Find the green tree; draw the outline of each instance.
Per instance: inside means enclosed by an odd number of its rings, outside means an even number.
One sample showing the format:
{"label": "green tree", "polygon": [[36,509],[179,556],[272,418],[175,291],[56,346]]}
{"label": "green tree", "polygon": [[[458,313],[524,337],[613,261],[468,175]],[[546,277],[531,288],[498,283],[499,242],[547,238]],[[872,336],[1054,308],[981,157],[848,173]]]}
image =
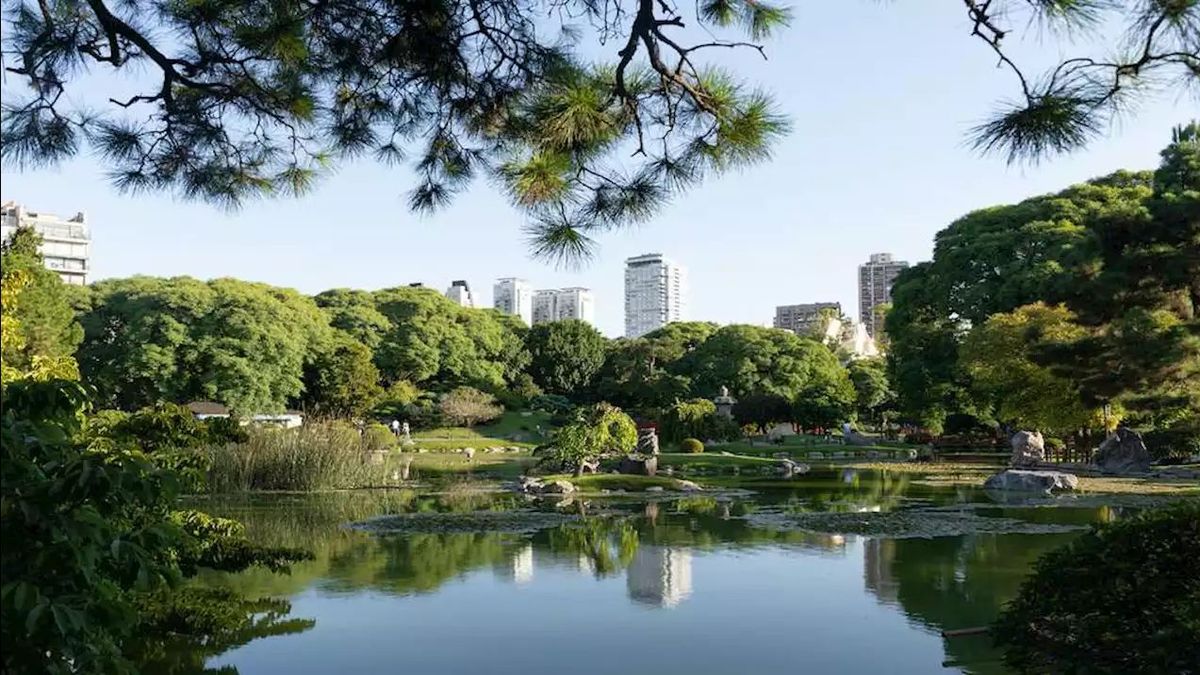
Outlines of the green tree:
{"label": "green tree", "polygon": [[71,291],[56,272],[45,268],[39,248],[42,242],[41,236],[31,228],[18,228],[9,239],[0,244],[0,266],[6,279],[23,279],[10,282],[11,298],[4,308],[4,322],[14,321],[9,330],[13,337],[6,342],[2,356],[5,364],[20,371],[32,368],[35,358],[51,361],[72,356],[83,337],[83,331],[76,319],[71,303]]}
{"label": "green tree", "polygon": [[752,393],[774,394],[790,400],[807,385],[816,380],[845,379],[845,370],[831,351],[815,340],[799,337],[788,331],[744,325],[732,325],[719,328],[706,340],[678,361],[675,371],[689,374],[694,392],[718,392],[722,386],[727,386],[732,395],[739,398]]}
{"label": "green tree", "polygon": [[504,411],[503,407],[498,404],[493,396],[484,392],[468,387],[458,387],[442,396],[438,404],[439,413],[446,423],[456,426],[472,426],[498,418]]}
{"label": "green tree", "polygon": [[91,306],[81,317],[85,337],[79,351],[80,366],[86,380],[97,388],[105,404],[129,410],[159,402],[183,402],[194,399],[219,401],[242,413],[277,412],[302,393],[304,365],[326,348],[332,336],[326,318],[310,299],[292,290],[225,278],[204,282],[185,277],[171,278],[136,277],[98,282],[92,286]]}
{"label": "green tree", "polygon": [[[0,432],[2,436],[0,534],[0,636],[4,640],[3,669],[6,673],[122,672],[130,668],[129,655],[141,644],[168,636],[157,632],[144,603],[158,593],[180,619],[170,632],[195,637],[219,632],[217,616],[245,620],[249,608],[226,604],[221,614],[213,605],[219,597],[199,591],[209,604],[205,611],[176,593],[165,593],[202,567],[235,572],[257,564],[278,571],[304,555],[290,549],[264,548],[248,542],[239,523],[179,509],[176,502],[183,491],[196,489],[203,477],[203,456],[192,448],[167,447],[167,439],[179,440],[177,418],[172,411],[149,410],[126,420],[140,435],[96,433],[106,426],[85,424],[89,408],[87,388],[75,382],[17,380],[4,386]],[[190,447],[204,440],[202,434],[181,438]]]}
{"label": "green tree", "polygon": [[620,338],[611,342],[602,368],[596,377],[595,389],[599,398],[616,403],[628,409],[647,410],[667,407],[677,400],[691,396],[713,396],[716,392],[692,391],[690,372],[680,363],[683,357],[704,343],[717,329],[717,325],[709,322],[675,322],[635,339]]}
{"label": "green tree", "polygon": [[530,329],[526,339],[526,345],[531,357],[529,371],[537,385],[547,392],[578,399],[587,392],[593,378],[605,361],[606,339],[586,321],[571,319],[537,324]]}
{"label": "green tree", "polygon": [[981,398],[991,400],[998,419],[1018,427],[1053,432],[1059,434],[1090,426],[1099,416],[1099,411],[1085,406],[1074,383],[1051,372],[1049,368],[1034,362],[1032,354],[1037,342],[1070,342],[1083,335],[1085,330],[1074,322],[1075,316],[1064,307],[1037,303],[1019,308],[1009,313],[994,314],[987,321],[973,329],[964,341],[961,351],[962,363],[972,379],[972,386]]}
{"label": "green tree", "polygon": [[[482,174],[501,182],[515,206],[527,212],[534,253],[573,260],[590,252],[592,233],[651,218],[670,197],[709,176],[766,159],[788,126],[766,94],[704,58],[720,48],[756,49],[765,56],[759,42],[790,22],[789,9],[751,0],[704,0],[689,11],[673,4],[642,0],[540,2],[536,0],[434,0],[419,6],[375,0],[333,0],[313,4],[268,0],[127,5],[103,0],[20,3],[5,18],[6,49],[12,55],[10,71],[29,87],[27,96],[10,96],[0,119],[3,158],[21,167],[56,165],[91,146],[120,191],[165,191],[233,206],[253,197],[303,194],[338,161],[368,154],[384,164],[397,164],[414,148],[416,179],[408,204],[419,211],[442,207]],[[1197,2],[969,1],[964,6],[972,31],[1015,75],[1021,93],[974,132],[977,148],[1005,152],[1011,161],[1075,150],[1096,136],[1122,102],[1149,95],[1157,82],[1196,82]],[[1006,52],[1013,4],[1033,13],[1031,24],[1077,40],[1091,26],[1122,23],[1138,47],[1118,59],[1107,55],[1107,41],[1094,40],[1105,55],[1073,54],[1042,78],[1024,74]],[[128,97],[91,96],[80,79],[126,75],[137,71]],[[593,66],[589,47],[616,43],[615,56]],[[569,22],[590,24],[592,40],[583,40]]]}
{"label": "green tree", "polygon": [[754,426],[760,434],[766,434],[772,425],[786,421],[791,418],[791,409],[788,399],[777,394],[763,393],[743,395],[735,404],[732,412],[738,423],[744,426]]}
{"label": "green tree", "polygon": [[314,296],[314,301],[327,314],[330,326],[344,332],[373,351],[378,348],[390,326],[388,318],[378,311],[372,294],[367,291],[341,288],[328,290]]}
{"label": "green tree", "polygon": [[830,429],[847,420],[854,413],[855,391],[848,375],[843,371],[839,378],[814,380],[804,387],[791,402],[790,411],[790,419],[797,430]]}
{"label": "green tree", "polygon": [[664,439],[670,442],[677,442],[687,438],[704,439],[715,438],[718,425],[716,405],[708,399],[695,398],[676,402],[664,411],[661,418],[661,433]]}
{"label": "green tree", "polygon": [[574,412],[571,421],[559,428],[549,445],[539,449],[543,460],[579,474],[584,464],[593,461],[606,453],[622,454],[632,451],[637,443],[637,429],[632,419],[618,408],[604,402],[579,408]]}
{"label": "green tree", "polygon": [[373,362],[371,350],[360,342],[344,337],[334,340],[331,348],[315,357],[304,369],[304,393],[301,400],[307,410],[320,415],[343,417],[359,417],[371,410],[385,393],[379,383],[380,375]]}
{"label": "green tree", "polygon": [[887,371],[886,361],[882,358],[870,358],[851,361],[847,368],[851,383],[855,391],[854,407],[859,419],[877,426],[882,422],[882,413],[894,404],[895,396]]}

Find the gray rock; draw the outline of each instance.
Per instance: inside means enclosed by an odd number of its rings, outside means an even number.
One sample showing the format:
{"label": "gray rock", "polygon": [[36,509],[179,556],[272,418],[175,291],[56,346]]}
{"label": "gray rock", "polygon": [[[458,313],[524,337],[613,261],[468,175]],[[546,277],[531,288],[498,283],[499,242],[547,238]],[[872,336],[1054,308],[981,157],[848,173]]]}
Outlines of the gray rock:
{"label": "gray rock", "polygon": [[1077,489],[1078,481],[1076,475],[1055,471],[1036,471],[1013,469],[1009,469],[1000,472],[988,478],[984,484],[984,489],[993,490],[1031,492],[1049,493],[1053,491],[1073,491]]}
{"label": "gray rock", "polygon": [[700,491],[704,490],[701,486],[691,481],[685,480],[678,480],[677,485],[678,489],[688,492]]}
{"label": "gray rock", "polygon": [[571,482],[564,480],[556,480],[544,484],[539,492],[542,494],[568,494],[575,491],[575,486]]}
{"label": "gray rock", "polygon": [[1010,460],[1011,466],[1033,466],[1044,462],[1045,458],[1044,440],[1041,432],[1019,431],[1011,437],[1012,454]]}
{"label": "gray rock", "polygon": [[810,468],[808,465],[797,463],[790,459],[784,459],[779,461],[776,467],[776,472],[780,474],[784,479],[791,479],[798,475],[804,474],[808,472]]}
{"label": "gray rock", "polygon": [[657,471],[657,458],[652,456],[648,457],[640,457],[636,455],[629,455],[619,461],[618,470],[619,473],[631,475],[637,475],[654,476]]}
{"label": "gray rock", "polygon": [[655,455],[659,454],[659,443],[656,430],[652,428],[644,428],[638,430],[638,439],[636,449],[638,453],[649,455]]}
{"label": "gray rock", "polygon": [[875,441],[872,439],[867,437],[856,431],[851,431],[848,433],[844,433],[843,437],[845,444],[855,446],[866,446],[873,445]]}
{"label": "gray rock", "polygon": [[1100,444],[1096,458],[1096,463],[1099,468],[1106,473],[1126,474],[1131,473],[1145,473],[1149,471],[1152,459],[1140,435],[1131,429],[1122,427]]}
{"label": "gray rock", "polygon": [[819,460],[823,460],[825,457],[822,452],[811,452],[807,454],[809,459]]}
{"label": "gray rock", "polygon": [[650,486],[645,489],[645,492],[664,492],[664,488],[661,486]]}

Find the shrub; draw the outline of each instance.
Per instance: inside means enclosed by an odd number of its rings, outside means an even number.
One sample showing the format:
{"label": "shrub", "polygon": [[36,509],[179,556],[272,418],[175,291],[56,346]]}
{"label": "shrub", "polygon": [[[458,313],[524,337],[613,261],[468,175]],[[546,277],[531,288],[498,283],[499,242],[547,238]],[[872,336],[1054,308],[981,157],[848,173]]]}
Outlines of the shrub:
{"label": "shrub", "polygon": [[627,453],[635,448],[637,441],[637,429],[632,419],[618,408],[604,402],[581,408],[574,413],[572,421],[558,429],[551,443],[541,446],[535,450],[535,454],[540,456],[542,465],[579,472],[583,464],[594,460],[607,453]]}
{"label": "shrub", "polygon": [[546,412],[553,415],[569,413],[574,407],[566,397],[552,394],[541,394],[535,396],[530,399],[529,405],[530,409]]}
{"label": "shrub", "polygon": [[1058,452],[1062,450],[1065,446],[1064,441],[1058,438],[1050,437],[1044,438],[1044,446],[1046,450]]}
{"label": "shrub", "polygon": [[215,417],[204,420],[205,436],[208,442],[214,444],[237,443],[243,443],[249,440],[249,435],[247,430],[236,417]]}
{"label": "shrub", "polygon": [[438,404],[438,411],[446,423],[456,426],[472,426],[493,420],[501,416],[504,410],[492,395],[470,387],[459,387],[444,395]]}
{"label": "shrub", "polygon": [[698,454],[704,452],[704,446],[702,442],[694,438],[685,438],[680,444],[681,451],[685,453]]}
{"label": "shrub", "polygon": [[1200,556],[1200,501],[1190,500],[1095,528],[1070,544],[1043,555],[993,628],[1009,666],[1021,672],[1120,673],[1190,673],[1200,661],[1200,643],[1195,639],[1200,628],[1200,578],[1196,566]]}
{"label": "shrub", "polygon": [[396,445],[397,441],[395,434],[385,426],[379,423],[370,423],[364,428],[361,439],[362,449],[367,452],[372,452],[391,449]]}
{"label": "shrub", "polygon": [[1143,439],[1152,457],[1157,461],[1176,462],[1200,453],[1200,419],[1194,418],[1185,420],[1166,428],[1153,430],[1145,433]]}
{"label": "shrub", "polygon": [[908,444],[925,445],[929,444],[933,442],[933,435],[927,431],[916,431],[905,434],[903,442]]}

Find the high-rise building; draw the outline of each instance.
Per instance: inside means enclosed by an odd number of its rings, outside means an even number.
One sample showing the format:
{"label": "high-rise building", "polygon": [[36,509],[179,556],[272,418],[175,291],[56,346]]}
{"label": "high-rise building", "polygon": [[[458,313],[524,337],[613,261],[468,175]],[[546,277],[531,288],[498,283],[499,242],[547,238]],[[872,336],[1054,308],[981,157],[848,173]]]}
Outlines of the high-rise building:
{"label": "high-rise building", "polygon": [[493,288],[493,307],[501,312],[519,317],[528,325],[532,324],[532,313],[533,291],[532,287],[527,280],[516,278],[503,278],[497,280]]}
{"label": "high-rise building", "polygon": [[670,323],[683,320],[685,315],[686,271],[684,267],[657,253],[653,253],[629,258],[625,262],[625,337],[638,337]]}
{"label": "high-rise building", "polygon": [[578,319],[594,324],[594,300],[591,289],[574,287],[571,288],[538,290],[534,293],[532,308],[532,324],[536,324],[567,319]]}
{"label": "high-rise building", "polygon": [[468,283],[464,280],[453,280],[445,295],[450,299],[460,306],[472,308],[475,307],[474,299],[470,290]]}
{"label": "high-rise building", "polygon": [[31,211],[12,201],[0,205],[0,240],[7,241],[18,228],[31,226],[42,238],[41,251],[46,267],[58,273],[65,283],[76,285],[87,284],[90,267],[90,234],[85,215],[81,212],[66,220],[56,215]]}
{"label": "high-rise building", "polygon": [[841,307],[839,302],[818,302],[792,305],[777,306],[775,312],[774,327],[791,331],[802,336],[810,336],[823,327],[820,325],[823,317],[831,313],[836,317],[841,316]]}
{"label": "high-rise building", "polygon": [[859,266],[859,319],[872,337],[878,338],[883,331],[882,318],[878,309],[883,305],[891,302],[891,290],[896,278],[900,272],[909,266],[909,262],[893,260],[891,253],[878,253],[870,255],[868,262]]}
{"label": "high-rise building", "polygon": [[686,548],[646,545],[638,547],[627,570],[627,592],[630,598],[640,603],[667,608],[676,606],[692,594],[692,570],[690,553]]}

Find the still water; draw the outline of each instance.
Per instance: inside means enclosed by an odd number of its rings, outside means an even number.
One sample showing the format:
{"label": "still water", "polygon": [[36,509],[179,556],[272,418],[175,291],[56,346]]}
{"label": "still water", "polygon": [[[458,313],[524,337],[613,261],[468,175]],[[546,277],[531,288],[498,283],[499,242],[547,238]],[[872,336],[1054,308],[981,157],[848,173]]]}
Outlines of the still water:
{"label": "still water", "polygon": [[[243,520],[255,540],[310,548],[317,559],[296,566],[290,577],[262,572],[203,576],[203,582],[290,601],[290,613],[263,621],[259,638],[206,660],[207,671],[248,675],[355,673],[710,673],[1005,673],[986,636],[941,638],[941,630],[984,625],[994,619],[1039,555],[1072,539],[1077,533],[979,533],[931,538],[877,538],[774,529],[756,516],[817,511],[882,511],[988,501],[974,490],[925,487],[907,477],[832,473],[813,477],[794,489],[718,498],[707,496],[649,502],[594,500],[532,507],[513,495],[483,495],[459,489],[433,495],[405,491],[210,501],[204,508]],[[1052,508],[979,507],[980,511],[1031,522],[1082,524],[1115,517],[1120,510],[1087,502]],[[346,526],[368,520],[367,530]]]}

